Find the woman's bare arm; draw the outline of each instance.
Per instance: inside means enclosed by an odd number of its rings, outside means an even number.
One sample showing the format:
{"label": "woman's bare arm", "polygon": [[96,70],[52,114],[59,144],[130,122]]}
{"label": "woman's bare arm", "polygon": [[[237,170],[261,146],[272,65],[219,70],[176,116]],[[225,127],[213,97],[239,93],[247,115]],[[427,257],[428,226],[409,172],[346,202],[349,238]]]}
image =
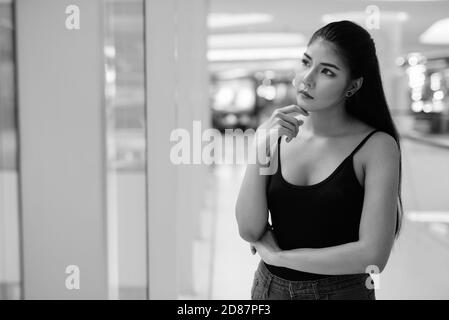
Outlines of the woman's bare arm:
{"label": "woman's bare arm", "polygon": [[[266,186],[268,178],[267,169],[260,164],[258,160],[253,163],[248,163],[236,204],[235,210],[240,236],[245,240],[249,242],[256,242],[264,233],[266,229],[268,221],[268,212],[266,196]],[[307,116],[308,114],[296,105],[292,105],[275,110],[269,120],[259,127],[256,136],[260,137],[259,133],[263,130],[268,134],[270,130],[276,130],[275,137],[267,135],[263,144],[259,144],[257,139],[250,150],[256,154],[255,158],[258,159],[257,154],[263,152],[270,158],[270,171],[272,175],[277,169],[277,143],[273,149],[270,144],[273,140],[277,142],[279,136],[287,135],[288,142],[298,134],[299,127],[305,122],[295,118],[294,114],[302,114]]]}
{"label": "woman's bare arm", "polygon": [[265,254],[266,262],[273,265],[285,267],[300,271],[324,274],[338,274],[361,273],[365,272],[367,267],[374,265],[382,272],[387,263],[394,240],[398,192],[399,170],[400,152],[394,139],[385,133],[377,133],[367,144],[371,150],[366,166],[365,191],[365,196],[359,232],[359,241],[326,248],[312,249],[307,248],[282,251],[268,243],[277,250],[264,250],[264,247],[258,249],[259,253]]}
{"label": "woman's bare arm", "polygon": [[247,165],[244,177],[240,189],[235,209],[240,236],[245,240],[249,242],[255,242],[262,236],[265,231],[268,220],[268,211],[266,197],[266,184],[268,179],[268,175],[262,175],[261,172],[262,167],[256,160],[256,163]]}

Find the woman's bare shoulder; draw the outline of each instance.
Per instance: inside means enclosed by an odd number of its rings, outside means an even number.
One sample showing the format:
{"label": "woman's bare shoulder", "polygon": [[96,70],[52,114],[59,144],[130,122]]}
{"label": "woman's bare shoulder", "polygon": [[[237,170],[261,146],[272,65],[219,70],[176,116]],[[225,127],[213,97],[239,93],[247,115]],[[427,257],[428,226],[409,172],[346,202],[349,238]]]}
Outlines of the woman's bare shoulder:
{"label": "woman's bare shoulder", "polygon": [[382,131],[377,131],[367,140],[363,148],[361,148],[360,153],[362,160],[364,166],[367,167],[371,162],[375,161],[379,161],[379,154],[386,158],[383,159],[398,160],[400,157],[400,150],[397,142],[394,137],[387,133]]}

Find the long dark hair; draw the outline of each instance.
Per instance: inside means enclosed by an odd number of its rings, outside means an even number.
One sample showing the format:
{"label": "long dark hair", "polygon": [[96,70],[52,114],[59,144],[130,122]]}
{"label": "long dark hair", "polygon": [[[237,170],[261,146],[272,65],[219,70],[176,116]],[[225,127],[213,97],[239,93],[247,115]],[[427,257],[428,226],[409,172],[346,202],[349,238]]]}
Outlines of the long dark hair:
{"label": "long dark hair", "polygon": [[400,154],[399,173],[398,204],[395,236],[398,237],[402,224],[403,209],[401,193],[401,181],[402,174],[400,138],[395,125],[392,119],[383,89],[380,71],[374,42],[368,31],[354,22],[343,20],[344,21],[333,22],[326,25],[315,32],[309,41],[308,46],[316,40],[321,39],[332,43],[340,56],[349,68],[351,79],[356,79],[363,76],[363,82],[361,88],[349,98],[347,98],[345,107],[347,113],[369,125],[392,136],[396,140]]}

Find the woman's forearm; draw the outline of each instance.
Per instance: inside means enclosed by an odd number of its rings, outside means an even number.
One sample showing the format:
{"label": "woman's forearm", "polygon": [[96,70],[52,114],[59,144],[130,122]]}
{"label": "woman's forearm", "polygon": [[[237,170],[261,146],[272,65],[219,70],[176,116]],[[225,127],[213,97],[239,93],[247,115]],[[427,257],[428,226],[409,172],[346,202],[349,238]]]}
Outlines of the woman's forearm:
{"label": "woman's forearm", "polygon": [[235,210],[240,236],[245,240],[249,242],[256,242],[263,234],[265,232],[268,219],[268,212],[265,193],[266,180],[266,176],[260,174],[259,170],[260,166],[256,164],[248,164],[246,170],[244,178],[241,186],[236,205]]}
{"label": "woman's forearm", "polygon": [[365,247],[362,242],[357,241],[341,245],[326,248],[312,249],[306,248],[280,251],[275,254],[272,260],[273,265],[285,267],[300,271],[312,273],[330,275],[335,275],[361,273],[365,273],[368,266],[377,266],[382,271],[386,263],[377,258],[376,255]]}
{"label": "woman's forearm", "polygon": [[[268,220],[268,212],[266,196],[266,191],[267,175],[262,173],[265,168],[257,161],[253,161],[256,163],[248,162],[245,173],[239,193],[235,208],[235,212],[237,220],[240,236],[245,240],[249,242],[256,242],[265,232]],[[262,147],[262,151],[257,151],[257,146],[253,145],[253,152],[265,152],[269,159],[270,149]],[[252,155],[252,159],[256,159],[257,153]]]}

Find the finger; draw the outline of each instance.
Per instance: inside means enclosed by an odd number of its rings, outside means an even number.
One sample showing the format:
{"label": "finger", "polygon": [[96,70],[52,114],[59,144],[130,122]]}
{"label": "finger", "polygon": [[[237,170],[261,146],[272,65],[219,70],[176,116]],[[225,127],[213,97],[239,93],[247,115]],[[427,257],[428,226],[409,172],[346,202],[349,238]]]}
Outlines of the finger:
{"label": "finger", "polygon": [[300,110],[299,106],[294,104],[292,105],[291,105],[283,107],[277,108],[277,110],[283,113],[290,113],[295,111],[299,112]]}
{"label": "finger", "polygon": [[281,136],[285,135],[287,138],[287,142],[289,142],[296,136],[294,132],[289,128],[286,127],[281,124],[280,125],[279,132],[279,136]]}
{"label": "finger", "polygon": [[293,134],[291,130],[285,127],[281,126],[280,125],[279,132],[279,137],[286,136],[287,138],[287,142],[290,142],[291,139],[293,139]]}
{"label": "finger", "polygon": [[292,116],[288,114],[284,114],[281,112],[279,112],[275,115],[279,118],[290,123],[294,126],[299,126],[301,121]]}
{"label": "finger", "polygon": [[307,111],[307,110],[303,108],[298,106],[298,110],[293,111],[288,114],[290,114],[294,116],[302,115],[306,116],[306,117],[310,115],[309,111]]}
{"label": "finger", "polygon": [[283,120],[290,123],[294,126],[297,126],[299,120],[290,115],[285,114],[281,111],[279,110],[275,110],[272,115],[272,117],[274,120],[275,121]]}
{"label": "finger", "polygon": [[299,126],[291,124],[291,123],[282,119],[278,119],[278,124],[288,129],[293,133],[291,134],[295,134],[297,129]]}
{"label": "finger", "polygon": [[296,113],[296,115],[299,114],[301,114],[305,116],[309,116],[309,112],[301,107],[297,105],[291,105],[277,109],[278,110],[283,113],[285,114]]}
{"label": "finger", "polygon": [[299,132],[299,128],[303,123],[303,121],[300,121],[298,125],[293,127],[291,125],[289,122],[285,122],[282,120],[280,120],[279,123],[281,126],[285,127],[291,131],[292,137],[293,138],[297,136]]}

